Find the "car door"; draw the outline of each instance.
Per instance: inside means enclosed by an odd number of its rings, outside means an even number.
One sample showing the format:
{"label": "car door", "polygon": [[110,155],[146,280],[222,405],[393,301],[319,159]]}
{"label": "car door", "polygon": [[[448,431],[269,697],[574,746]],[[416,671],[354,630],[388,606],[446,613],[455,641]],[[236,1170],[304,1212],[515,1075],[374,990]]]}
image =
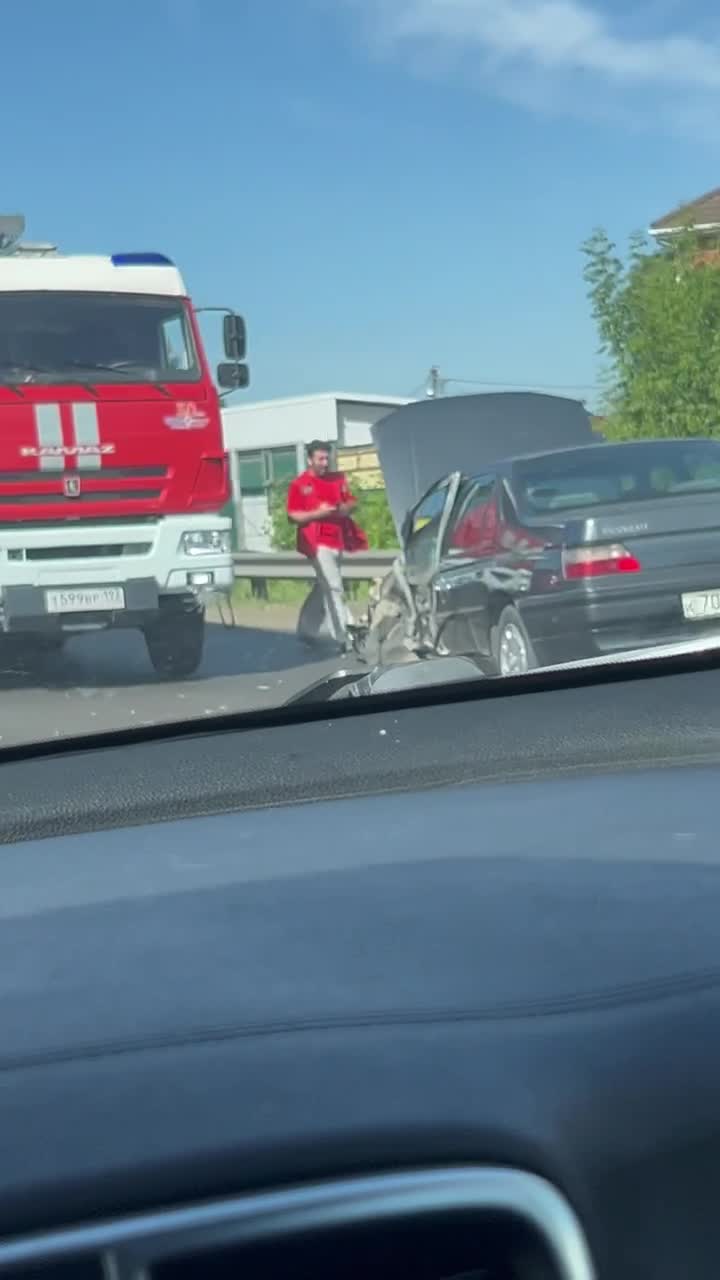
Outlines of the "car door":
{"label": "car door", "polygon": [[500,550],[500,522],[498,484],[495,474],[488,474],[474,479],[461,492],[451,519],[447,525],[439,564],[435,577],[435,607],[439,634],[449,652],[490,654],[490,599],[496,580],[497,561]]}
{"label": "car door", "polygon": [[434,647],[437,626],[435,616],[434,578],[438,570],[448,524],[462,480],[460,473],[452,473],[436,483],[424,496],[406,518],[403,530],[403,548],[405,577],[411,592],[416,613],[417,638],[430,648]]}

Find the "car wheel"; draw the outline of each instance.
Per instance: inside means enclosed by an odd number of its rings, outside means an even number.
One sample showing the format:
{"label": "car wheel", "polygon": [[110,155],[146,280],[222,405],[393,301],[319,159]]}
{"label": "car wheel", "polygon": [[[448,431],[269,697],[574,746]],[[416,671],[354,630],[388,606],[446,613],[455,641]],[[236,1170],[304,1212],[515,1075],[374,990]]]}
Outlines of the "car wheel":
{"label": "car wheel", "polygon": [[513,606],[507,606],[503,610],[493,631],[493,664],[496,675],[506,677],[524,674],[534,668],[537,664],[532,644],[518,611]]}

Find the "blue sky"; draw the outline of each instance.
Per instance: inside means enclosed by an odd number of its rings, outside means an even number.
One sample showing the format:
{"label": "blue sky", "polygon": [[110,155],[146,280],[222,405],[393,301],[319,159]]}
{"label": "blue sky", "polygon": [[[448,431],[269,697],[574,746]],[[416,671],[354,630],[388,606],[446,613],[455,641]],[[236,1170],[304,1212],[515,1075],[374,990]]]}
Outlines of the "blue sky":
{"label": "blue sky", "polygon": [[55,239],[67,252],[159,248],[178,260],[197,303],[235,305],[249,321],[253,398],[330,389],[409,395],[435,362],[446,375],[503,384],[592,386],[598,379],[596,340],[582,284],[579,244],[598,223],[620,240],[682,200],[720,184],[720,21],[709,0],[333,0],[30,0],[3,8],[3,211],[26,213],[30,236]]}

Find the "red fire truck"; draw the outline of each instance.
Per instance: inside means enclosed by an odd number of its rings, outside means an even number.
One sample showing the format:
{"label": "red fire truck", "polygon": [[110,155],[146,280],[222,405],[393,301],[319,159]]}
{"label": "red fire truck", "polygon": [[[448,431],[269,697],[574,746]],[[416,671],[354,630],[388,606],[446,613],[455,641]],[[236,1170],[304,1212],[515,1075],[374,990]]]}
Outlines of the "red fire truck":
{"label": "red fire truck", "polygon": [[[230,497],[229,469],[223,441],[219,398],[201,340],[197,316],[178,269],[163,254],[122,252],[111,256],[65,256],[50,245],[22,244],[23,218],[0,218],[0,632],[21,637],[28,650],[60,648],[72,633],[131,627],[143,631],[152,666],[163,677],[185,677],[196,670],[202,658],[206,596],[232,586],[231,521],[220,513]],[[220,307],[226,359],[217,369],[218,384],[227,391],[248,385],[243,318]]]}

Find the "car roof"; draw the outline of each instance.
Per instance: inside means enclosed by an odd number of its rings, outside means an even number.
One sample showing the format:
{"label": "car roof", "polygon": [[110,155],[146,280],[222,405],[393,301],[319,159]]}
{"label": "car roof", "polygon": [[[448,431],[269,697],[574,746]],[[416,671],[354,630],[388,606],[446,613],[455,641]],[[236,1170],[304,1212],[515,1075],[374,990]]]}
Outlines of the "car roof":
{"label": "car roof", "polygon": [[472,474],[468,479],[479,480],[486,476],[489,472],[506,473],[516,464],[578,455],[592,455],[599,451],[603,452],[624,450],[641,451],[661,446],[680,447],[699,443],[720,445],[720,441],[711,436],[699,436],[695,437],[669,437],[660,439],[602,442],[551,450],[545,450],[524,454],[501,460],[484,470]]}

